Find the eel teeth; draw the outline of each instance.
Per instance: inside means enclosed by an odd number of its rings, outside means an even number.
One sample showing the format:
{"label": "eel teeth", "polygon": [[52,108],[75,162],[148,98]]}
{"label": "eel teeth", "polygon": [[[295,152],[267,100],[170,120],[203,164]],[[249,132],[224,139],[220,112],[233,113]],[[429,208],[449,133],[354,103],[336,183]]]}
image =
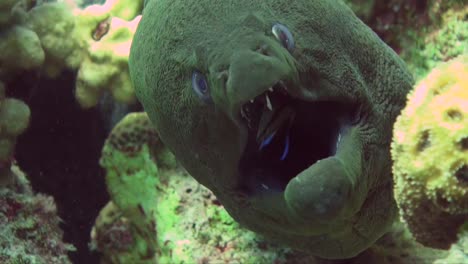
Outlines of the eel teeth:
{"label": "eel teeth", "polygon": [[266,102],[267,104],[267,108],[271,111],[273,111],[273,108],[270,100],[267,94],[265,94]]}
{"label": "eel teeth", "polygon": [[244,119],[245,118],[247,117],[244,111],[243,106],[241,109],[241,115]]}
{"label": "eel teeth", "polygon": [[336,147],[337,149],[341,140],[341,134],[340,132],[337,138],[336,145]]}

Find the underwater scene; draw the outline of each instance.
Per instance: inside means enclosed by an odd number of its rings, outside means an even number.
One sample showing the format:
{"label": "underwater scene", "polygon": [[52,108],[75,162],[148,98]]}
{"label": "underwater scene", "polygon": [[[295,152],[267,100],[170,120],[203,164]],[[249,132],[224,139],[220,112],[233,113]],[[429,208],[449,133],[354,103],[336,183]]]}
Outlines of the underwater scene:
{"label": "underwater scene", "polygon": [[468,264],[468,1],[462,0],[53,0],[0,0],[0,264],[231,264]]}

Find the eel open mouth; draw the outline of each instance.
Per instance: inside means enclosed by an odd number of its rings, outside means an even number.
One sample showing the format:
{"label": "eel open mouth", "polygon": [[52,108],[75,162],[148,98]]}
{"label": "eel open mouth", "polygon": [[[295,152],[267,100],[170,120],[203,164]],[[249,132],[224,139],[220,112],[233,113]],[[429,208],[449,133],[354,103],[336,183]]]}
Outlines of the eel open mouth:
{"label": "eel open mouth", "polygon": [[243,105],[240,110],[240,114],[248,129],[248,136],[247,145],[240,160],[239,167],[243,185],[242,189],[250,194],[265,191],[284,191],[288,182],[302,171],[324,158],[335,155],[340,140],[343,127],[349,124],[356,112],[353,105],[341,102],[325,101],[309,101],[305,99],[292,97],[288,92],[288,87],[285,82],[280,80],[266,91]]}

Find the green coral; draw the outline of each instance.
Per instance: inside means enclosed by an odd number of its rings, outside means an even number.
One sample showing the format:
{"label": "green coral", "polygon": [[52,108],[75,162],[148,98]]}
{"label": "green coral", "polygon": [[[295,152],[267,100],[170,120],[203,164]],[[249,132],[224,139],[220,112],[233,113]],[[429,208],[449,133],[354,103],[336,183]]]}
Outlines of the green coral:
{"label": "green coral", "polygon": [[0,78],[5,79],[9,75],[17,71],[34,69],[39,67],[44,63],[45,55],[39,38],[35,32],[23,26],[15,26],[2,33],[4,34],[0,42],[0,50],[8,52],[0,52],[0,65],[4,66],[0,68]]}
{"label": "green coral", "polygon": [[30,114],[30,109],[25,103],[20,100],[12,98],[4,98],[4,89],[3,83],[0,82],[0,185],[8,183],[10,176],[10,167],[17,137],[26,130],[29,124]]}
{"label": "green coral", "polygon": [[42,66],[45,59],[45,54],[41,46],[40,40],[37,34],[29,28],[25,26],[25,22],[26,14],[31,6],[31,1],[25,0],[9,0],[0,2],[0,36],[0,50],[4,51],[0,55],[0,80],[4,81],[11,79],[19,71],[30,70]]}
{"label": "green coral", "polygon": [[8,13],[9,19],[0,26],[0,33],[8,36],[0,41],[0,47],[4,51],[0,58],[0,79],[6,79],[14,77],[14,74],[26,70],[35,70],[40,69],[50,77],[57,77],[65,67],[75,69],[81,62],[86,51],[86,39],[82,39],[78,38],[75,22],[75,18],[71,9],[67,4],[58,2],[45,3],[41,3],[30,0],[18,0],[9,2],[0,8],[2,12]]}
{"label": "green coral", "polygon": [[83,108],[95,106],[103,93],[108,89],[117,101],[128,104],[136,102],[128,71],[128,58],[132,38],[138,24],[143,4],[142,0],[133,1],[123,0],[108,0],[102,5],[92,5],[82,9],[70,3],[24,0],[9,1],[0,3],[0,13],[5,15],[0,22],[0,34],[5,37],[0,38],[0,49],[5,52],[0,53],[0,80],[9,80],[25,70],[39,70],[49,77],[56,78],[65,69],[78,70],[75,93],[78,101]]}
{"label": "green coral", "polygon": [[[158,171],[146,144],[150,142],[153,134],[151,126],[144,126],[149,123],[145,114],[129,114],[114,128],[104,146],[100,163],[102,167],[106,169],[106,183],[112,201],[121,213],[130,222],[122,228],[128,229],[132,237],[130,246],[122,248],[104,247],[100,248],[113,263],[153,263],[157,246],[156,220],[155,218],[158,193],[156,188]],[[110,225],[101,225],[97,222],[95,234],[102,234],[102,228],[106,228]],[[111,221],[110,226],[115,226],[122,218],[116,217]],[[95,245],[102,245],[100,237],[95,237]]]}
{"label": "green coral", "polygon": [[75,18],[71,9],[66,3],[45,3],[35,7],[28,12],[25,26],[36,32],[41,41],[41,44],[46,55],[45,63],[43,66],[44,71],[50,76],[54,77],[59,75],[64,68],[77,69],[85,54],[86,44],[85,39],[78,38],[76,34],[76,23]]}
{"label": "green coral", "polygon": [[5,25],[9,24],[9,23],[11,19],[11,10],[13,6],[17,3],[17,0],[4,0],[0,2],[0,28],[4,27]]}
{"label": "green coral", "polygon": [[466,119],[468,115],[468,55],[464,55],[448,63],[443,64],[435,69],[415,87],[414,91],[409,96],[407,105],[395,123],[392,147],[392,157],[394,161],[393,170],[395,181],[395,197],[400,209],[402,216],[407,223],[416,240],[427,246],[447,249],[456,239],[458,229],[468,218],[468,123]]}
{"label": "green coral", "polygon": [[23,102],[17,99],[11,98],[6,98],[1,102],[0,107],[0,135],[4,136],[15,137],[25,131],[28,126],[29,121],[30,113],[29,107]]}
{"label": "green coral", "polygon": [[[408,31],[414,36],[406,41],[407,48],[405,48],[401,55],[406,62],[407,60],[410,70],[415,74],[416,79],[420,79],[428,73],[430,69],[434,68],[438,63],[447,61],[460,55],[468,52],[468,22],[466,18],[468,15],[468,5],[463,8],[450,9],[441,14],[441,19],[433,25],[428,27],[424,27],[420,32]],[[437,10],[445,10],[445,8],[438,8]]]}
{"label": "green coral", "polygon": [[31,7],[35,5],[35,0],[2,0],[0,3],[0,31],[7,29],[13,25],[21,22],[25,18],[25,14]]}

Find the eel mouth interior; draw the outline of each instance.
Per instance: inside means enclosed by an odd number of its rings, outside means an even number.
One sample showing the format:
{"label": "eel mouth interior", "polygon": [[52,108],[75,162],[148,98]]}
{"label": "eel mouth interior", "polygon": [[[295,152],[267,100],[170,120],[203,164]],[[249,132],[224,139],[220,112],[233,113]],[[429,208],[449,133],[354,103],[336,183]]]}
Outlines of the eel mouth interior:
{"label": "eel mouth interior", "polygon": [[337,146],[340,141],[343,126],[348,125],[356,112],[354,106],[342,102],[326,101],[308,101],[302,98],[293,98],[288,92],[288,87],[284,81],[279,81],[263,93],[243,105],[240,110],[240,114],[248,129],[248,138],[246,146],[239,163],[239,168],[242,184],[241,189],[249,194],[267,191],[284,191],[289,181],[301,172],[311,166],[318,160],[335,155]]}

